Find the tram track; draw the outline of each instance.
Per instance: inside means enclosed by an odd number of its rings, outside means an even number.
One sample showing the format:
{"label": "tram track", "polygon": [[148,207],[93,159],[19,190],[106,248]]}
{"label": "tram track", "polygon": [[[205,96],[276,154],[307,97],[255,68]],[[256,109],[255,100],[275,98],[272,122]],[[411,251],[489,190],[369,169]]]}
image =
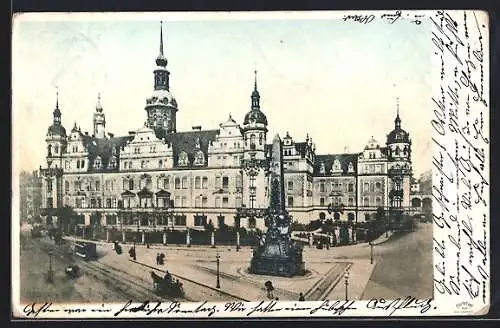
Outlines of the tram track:
{"label": "tram track", "polygon": [[[62,249],[62,245],[50,245],[43,243],[41,243],[42,250],[47,252],[52,251],[54,255],[59,255],[61,261],[67,264],[77,263],[83,269],[85,274],[94,278],[104,283],[127,300],[142,301],[163,301],[166,299],[159,296],[152,292],[150,287],[147,287],[140,283],[129,278],[130,275],[105,264],[97,262],[88,262],[66,250]],[[168,298],[168,300],[177,301],[188,300],[184,299]]]}

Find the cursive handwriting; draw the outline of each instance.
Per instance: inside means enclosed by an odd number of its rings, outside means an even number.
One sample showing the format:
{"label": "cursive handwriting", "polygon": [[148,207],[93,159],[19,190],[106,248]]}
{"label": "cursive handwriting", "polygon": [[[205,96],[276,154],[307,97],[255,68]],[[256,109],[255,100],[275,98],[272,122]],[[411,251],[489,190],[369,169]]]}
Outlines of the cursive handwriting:
{"label": "cursive handwriting", "polygon": [[466,297],[470,301],[478,299],[485,303],[488,298],[486,285],[489,283],[488,217],[489,194],[488,165],[489,160],[488,115],[487,87],[484,67],[486,62],[483,34],[486,28],[474,11],[438,11],[430,17],[432,30],[430,44],[433,48],[434,75],[436,83],[431,99],[433,114],[430,121],[434,133],[432,138],[434,147],[433,164],[433,219],[436,229],[434,233],[434,286],[437,293],[456,297],[463,301]]}
{"label": "cursive handwriting", "polygon": [[398,310],[414,308],[420,309],[420,313],[422,314],[428,311],[432,308],[433,299],[426,299],[420,300],[413,297],[409,296],[403,299],[399,298],[393,300],[377,299],[371,299],[367,304],[367,309],[380,309],[388,311],[389,316],[393,315]]}

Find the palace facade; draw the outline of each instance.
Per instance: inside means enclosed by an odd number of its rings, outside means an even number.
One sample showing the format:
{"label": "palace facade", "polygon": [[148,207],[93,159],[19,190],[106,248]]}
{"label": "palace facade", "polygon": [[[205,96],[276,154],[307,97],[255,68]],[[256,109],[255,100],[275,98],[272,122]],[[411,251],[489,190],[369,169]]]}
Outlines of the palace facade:
{"label": "palace facade", "polygon": [[[163,51],[163,36],[160,32],[160,49],[154,72],[154,90],[145,103],[146,119],[145,125],[125,136],[116,136],[106,131],[106,119],[99,95],[93,118],[93,133],[84,132],[76,123],[68,133],[61,123],[62,109],[57,100],[53,115],[53,122],[46,134],[46,166],[39,169],[42,180],[42,201],[43,213],[48,220],[57,220],[59,209],[69,206],[79,215],[79,225],[97,225],[125,229],[204,228],[209,221],[216,227],[223,225],[236,225],[247,228],[264,228],[264,222],[258,218],[268,203],[268,191],[267,176],[272,137],[268,135],[268,120],[262,108],[256,77],[251,96],[250,108],[240,125],[231,115],[216,128],[209,130],[194,127],[189,131],[176,131],[176,117],[180,107],[170,91],[170,74]],[[355,153],[319,154],[310,136],[302,141],[295,140],[288,132],[282,137],[287,209],[297,222],[307,223],[323,214],[334,219],[361,221],[381,207],[387,210],[404,211],[410,208],[410,180],[412,172],[410,135],[402,128],[398,107],[393,130],[389,132],[385,144],[381,145],[371,137],[364,148]]]}

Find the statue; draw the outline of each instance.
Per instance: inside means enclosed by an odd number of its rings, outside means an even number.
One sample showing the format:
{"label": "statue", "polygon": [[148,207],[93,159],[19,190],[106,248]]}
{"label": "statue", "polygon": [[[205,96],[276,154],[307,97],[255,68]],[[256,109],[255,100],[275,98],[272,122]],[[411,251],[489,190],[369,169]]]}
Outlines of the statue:
{"label": "statue", "polygon": [[302,260],[302,247],[293,243],[291,239],[291,226],[292,220],[285,208],[284,178],[282,152],[282,143],[280,138],[277,134],[273,141],[269,169],[269,206],[265,215],[265,219],[267,230],[264,243],[254,250],[253,256],[250,267],[250,273],[291,277],[297,275],[305,275],[305,270],[304,263]]}

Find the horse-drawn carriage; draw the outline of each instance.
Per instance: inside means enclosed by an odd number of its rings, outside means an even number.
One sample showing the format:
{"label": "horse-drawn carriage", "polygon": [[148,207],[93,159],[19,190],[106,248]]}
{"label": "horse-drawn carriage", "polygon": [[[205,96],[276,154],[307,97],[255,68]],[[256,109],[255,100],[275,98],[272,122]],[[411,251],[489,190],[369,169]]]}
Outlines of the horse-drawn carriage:
{"label": "horse-drawn carriage", "polygon": [[153,280],[154,289],[156,294],[163,296],[180,297],[184,296],[184,291],[182,285],[178,279],[174,281],[171,275],[167,272],[164,278],[158,275],[153,271],[151,271],[151,276]]}

